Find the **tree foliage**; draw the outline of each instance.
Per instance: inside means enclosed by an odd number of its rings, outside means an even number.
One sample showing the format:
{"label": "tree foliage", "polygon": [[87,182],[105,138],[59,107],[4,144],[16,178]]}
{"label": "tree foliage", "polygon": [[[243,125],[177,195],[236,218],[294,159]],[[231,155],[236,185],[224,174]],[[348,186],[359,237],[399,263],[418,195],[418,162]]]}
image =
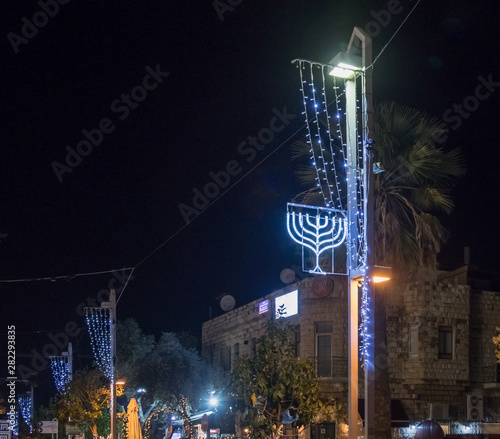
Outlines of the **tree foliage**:
{"label": "tree foliage", "polygon": [[232,375],[232,381],[235,392],[243,399],[248,412],[249,422],[251,430],[250,436],[257,439],[264,438],[273,438],[279,436],[282,428],[282,420],[285,413],[296,420],[295,425],[299,427],[308,425],[321,408],[322,404],[319,398],[319,384],[315,374],[314,366],[308,359],[296,357],[294,343],[294,329],[284,319],[270,320],[267,327],[266,334],[258,340],[256,355],[252,358],[241,358],[237,360]]}
{"label": "tree foliage", "polygon": [[109,387],[106,379],[99,370],[87,370],[75,372],[72,379],[65,390],[57,395],[54,406],[58,420],[62,425],[70,422],[76,424],[85,432],[90,432],[93,437],[100,436],[108,436],[110,427],[109,418]]}
{"label": "tree foliage", "polygon": [[495,346],[495,350],[497,359],[497,362],[500,363],[500,328],[498,327],[496,328],[497,334],[497,335],[493,337],[492,341]]}
{"label": "tree foliage", "polygon": [[[142,424],[153,411],[167,407],[176,407],[181,396],[186,396],[191,407],[196,408],[199,400],[207,391],[211,384],[211,372],[208,366],[203,363],[198,353],[195,349],[184,347],[177,336],[172,333],[163,333],[156,343],[153,336],[145,335],[134,320],[130,319],[123,322],[119,322],[117,328],[117,376],[126,380],[124,391],[128,399],[135,397],[139,405],[139,418]],[[139,389],[144,389],[145,393],[138,392]]]}

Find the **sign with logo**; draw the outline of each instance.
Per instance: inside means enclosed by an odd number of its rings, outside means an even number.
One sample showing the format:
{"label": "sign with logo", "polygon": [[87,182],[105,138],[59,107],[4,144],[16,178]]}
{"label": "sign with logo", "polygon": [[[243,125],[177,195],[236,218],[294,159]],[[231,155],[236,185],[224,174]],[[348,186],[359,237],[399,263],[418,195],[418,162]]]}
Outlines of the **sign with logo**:
{"label": "sign with logo", "polygon": [[265,313],[269,311],[269,300],[265,300],[259,303],[259,314],[261,314]]}

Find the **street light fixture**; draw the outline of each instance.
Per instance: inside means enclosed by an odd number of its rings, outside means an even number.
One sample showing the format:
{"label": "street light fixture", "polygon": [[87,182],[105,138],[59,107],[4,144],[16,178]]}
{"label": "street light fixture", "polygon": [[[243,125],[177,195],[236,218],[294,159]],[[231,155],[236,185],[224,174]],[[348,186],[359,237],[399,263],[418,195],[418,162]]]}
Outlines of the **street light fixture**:
{"label": "street light fixture", "polygon": [[357,56],[344,52],[340,52],[331,60],[329,64],[333,66],[332,70],[329,74],[336,77],[347,79],[353,79],[357,71],[361,71],[361,58]]}

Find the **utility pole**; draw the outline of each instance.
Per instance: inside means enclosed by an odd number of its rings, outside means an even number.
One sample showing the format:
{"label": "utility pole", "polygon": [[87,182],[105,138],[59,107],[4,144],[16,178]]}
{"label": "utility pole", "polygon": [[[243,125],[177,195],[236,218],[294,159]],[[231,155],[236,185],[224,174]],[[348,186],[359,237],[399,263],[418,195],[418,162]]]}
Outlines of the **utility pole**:
{"label": "utility pole", "polygon": [[73,355],[72,344],[73,343],[69,342],[68,347],[68,381],[69,383],[72,379],[73,373]]}
{"label": "utility pole", "polygon": [[116,294],[114,289],[111,289],[110,294],[110,301],[101,303],[102,308],[106,308],[109,309],[110,317],[110,348],[111,362],[110,397],[111,427],[111,439],[117,439],[116,419],[117,415],[116,406],[117,402],[116,401],[115,367],[116,359]]}

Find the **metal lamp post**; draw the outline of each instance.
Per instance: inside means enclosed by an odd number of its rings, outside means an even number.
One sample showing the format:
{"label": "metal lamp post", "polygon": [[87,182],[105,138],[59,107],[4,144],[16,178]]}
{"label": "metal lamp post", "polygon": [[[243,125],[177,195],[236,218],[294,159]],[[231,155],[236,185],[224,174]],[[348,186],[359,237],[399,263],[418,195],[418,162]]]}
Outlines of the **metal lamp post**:
{"label": "metal lamp post", "polygon": [[115,372],[116,350],[116,297],[115,290],[111,288],[109,302],[103,302],[101,305],[102,308],[106,308],[110,310],[110,330],[111,338],[110,342],[111,358],[111,372],[110,395],[111,428],[111,439],[117,439],[116,417],[117,413],[116,407],[117,403],[116,398]]}
{"label": "metal lamp post", "polygon": [[[347,200],[349,224],[348,261],[349,286],[348,361],[349,387],[348,392],[348,411],[349,439],[358,439],[358,371],[359,363],[358,328],[359,303],[358,282],[364,280],[369,306],[368,333],[373,334],[374,318],[373,311],[375,304],[373,283],[379,280],[389,280],[388,267],[376,267],[374,251],[374,219],[372,131],[373,118],[372,91],[372,52],[371,37],[359,27],[354,27],[347,51],[336,56],[329,64],[336,66],[330,74],[346,79],[347,179],[348,183]],[[364,230],[364,244],[366,248],[366,259],[363,273],[357,269],[358,264],[357,255],[358,229],[357,228],[356,159],[358,151],[356,126],[357,122],[356,89],[356,70],[362,74],[362,116],[363,138]],[[365,363],[365,439],[373,437],[375,387],[374,382],[374,341],[365,347],[366,356]],[[356,54],[361,52],[361,58]]]}

